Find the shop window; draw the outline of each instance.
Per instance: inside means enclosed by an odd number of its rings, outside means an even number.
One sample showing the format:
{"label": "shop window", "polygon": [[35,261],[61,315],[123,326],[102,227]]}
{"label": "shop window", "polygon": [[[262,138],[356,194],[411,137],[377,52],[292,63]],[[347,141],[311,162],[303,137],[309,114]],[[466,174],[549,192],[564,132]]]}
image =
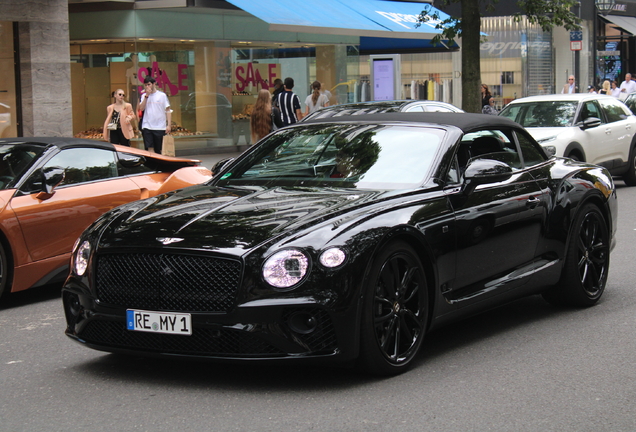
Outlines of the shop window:
{"label": "shop window", "polygon": [[504,84],[514,84],[514,72],[513,72],[507,71],[509,72],[502,72],[501,77],[501,83]]}

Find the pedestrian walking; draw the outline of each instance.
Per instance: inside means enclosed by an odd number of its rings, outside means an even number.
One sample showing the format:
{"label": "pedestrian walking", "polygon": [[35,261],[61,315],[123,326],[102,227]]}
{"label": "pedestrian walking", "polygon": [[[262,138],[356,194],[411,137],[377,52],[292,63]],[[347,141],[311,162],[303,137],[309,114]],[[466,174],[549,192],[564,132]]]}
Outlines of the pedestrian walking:
{"label": "pedestrian walking", "polygon": [[279,94],[283,91],[284,91],[284,86],[283,82],[280,78],[276,78],[273,83],[274,85],[274,90],[272,96],[272,101],[271,101],[273,106],[278,106],[278,102],[277,99]]}
{"label": "pedestrian walking", "polygon": [[575,82],[575,77],[571,74],[568,78],[568,83],[565,84],[561,92],[563,94],[568,94],[577,93],[577,88]]}
{"label": "pedestrian walking", "polygon": [[490,104],[490,100],[492,99],[492,95],[487,84],[481,84],[481,88],[482,104],[481,103],[482,108],[485,106],[489,106]]}
{"label": "pedestrian walking", "polygon": [[161,155],[164,135],[169,134],[171,130],[171,114],[170,103],[166,94],[158,89],[156,85],[156,80],[150,76],[146,76],[144,80],[144,88],[145,92],[141,98],[139,108],[143,113],[142,135],[144,144],[146,150],[155,152]]}
{"label": "pedestrian walking", "polygon": [[272,106],[271,96],[269,91],[265,89],[261,89],[259,93],[250,117],[251,141],[253,144],[271,132],[283,126],[280,116],[280,112],[278,108]]}
{"label": "pedestrian walking", "polygon": [[621,83],[620,88],[621,93],[630,94],[628,93],[636,92],[636,81],[632,80],[632,76],[630,72],[625,75],[625,80]]}
{"label": "pedestrian walking", "polygon": [[602,85],[602,87],[598,94],[601,94],[610,95],[611,93],[611,84],[609,80],[605,80]]}
{"label": "pedestrian walking", "polygon": [[328,97],[324,94],[320,92],[321,87],[321,83],[318,81],[314,81],[311,86],[313,91],[306,99],[305,102],[306,109],[304,115],[305,116],[316,111],[321,108],[329,105],[329,101]]}
{"label": "pedestrian walking", "polygon": [[280,92],[277,99],[279,108],[281,112],[281,117],[283,125],[285,126],[293,124],[302,119],[300,100],[296,94],[292,92],[294,85],[294,79],[288,76],[284,81],[284,90]]}
{"label": "pedestrian walking", "polygon": [[125,95],[123,89],[117,89],[113,94],[115,102],[107,107],[107,116],[104,123],[103,130],[103,136],[105,141],[126,146],[130,146],[130,139],[134,137],[134,130],[132,122],[135,117],[134,111],[132,105],[124,101]]}

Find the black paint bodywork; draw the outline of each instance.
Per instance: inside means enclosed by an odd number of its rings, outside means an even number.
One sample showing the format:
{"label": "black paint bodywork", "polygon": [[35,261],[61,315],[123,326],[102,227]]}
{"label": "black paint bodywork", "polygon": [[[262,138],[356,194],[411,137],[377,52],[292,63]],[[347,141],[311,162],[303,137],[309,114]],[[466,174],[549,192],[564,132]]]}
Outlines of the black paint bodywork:
{"label": "black paint bodywork", "polygon": [[[522,296],[538,293],[559,281],[572,221],[583,203],[594,203],[604,215],[614,245],[617,200],[612,178],[604,168],[556,157],[498,179],[481,180],[479,185],[444,181],[463,134],[484,129],[506,128],[533,139],[516,123],[492,116],[453,114],[385,115],[332,119],[328,123],[350,122],[375,124],[402,123],[424,127],[432,125],[447,129],[447,136],[435,160],[434,169],[420,187],[404,190],[370,190],[292,186],[218,186],[223,174],[256,149],[249,150],[206,185],[195,186],[117,208],[95,222],[80,239],[91,241],[94,249],[86,275],[79,277],[72,272],[63,289],[68,336],[93,349],[149,355],[188,356],[221,360],[256,359],[311,359],[347,361],[358,357],[362,299],[368,294],[365,284],[374,256],[389,243],[400,238],[412,246],[423,264],[430,290],[428,330]],[[194,332],[205,332],[206,345],[179,348],[179,342],[188,336],[159,337],[149,346],[129,340],[125,324],[125,311],[131,305],[104,302],[96,291],[96,262],[101,256],[140,253],[175,255],[181,257],[211,257],[239,263],[241,272],[232,306],[222,311],[191,311]],[[278,290],[263,281],[262,266],[267,257],[284,248],[300,248],[311,258],[307,276],[294,289]],[[335,245],[347,252],[347,260],[340,268],[326,268],[318,262],[319,253]],[[104,323],[102,333],[86,337],[90,323]],[[310,317],[318,327],[306,335],[302,322]],[[157,239],[166,237],[183,239],[176,243],[164,245]],[[207,344],[215,338],[228,342]]]}

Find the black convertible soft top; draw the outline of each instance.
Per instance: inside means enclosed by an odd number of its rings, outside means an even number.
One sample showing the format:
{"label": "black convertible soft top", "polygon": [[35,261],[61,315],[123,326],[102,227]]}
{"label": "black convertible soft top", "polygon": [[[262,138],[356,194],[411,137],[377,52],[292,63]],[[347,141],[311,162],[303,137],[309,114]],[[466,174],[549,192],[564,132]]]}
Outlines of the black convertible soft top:
{"label": "black convertible soft top", "polygon": [[372,123],[379,123],[377,124],[398,122],[417,123],[437,125],[447,125],[454,126],[460,129],[465,133],[478,130],[493,128],[519,128],[523,129],[519,124],[505,117],[481,114],[463,113],[445,113],[439,112],[421,113],[403,113],[387,113],[332,117],[323,119],[310,119],[301,124],[322,123],[340,123],[349,122],[365,124]]}
{"label": "black convertible soft top", "polygon": [[23,143],[30,144],[55,145],[61,149],[65,148],[87,146],[87,147],[100,148],[115,151],[113,144],[103,141],[80,138],[58,137],[20,137],[18,138],[10,138],[0,139],[0,144],[16,144]]}

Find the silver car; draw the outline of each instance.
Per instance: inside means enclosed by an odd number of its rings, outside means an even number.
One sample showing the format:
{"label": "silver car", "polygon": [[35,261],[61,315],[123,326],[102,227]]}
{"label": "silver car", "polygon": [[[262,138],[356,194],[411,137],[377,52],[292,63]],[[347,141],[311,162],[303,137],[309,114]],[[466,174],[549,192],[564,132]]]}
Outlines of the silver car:
{"label": "silver car", "polygon": [[625,104],[614,97],[587,93],[563,95],[545,95],[522,98],[512,101],[501,111],[500,115],[511,119],[522,125],[543,147],[548,155],[554,155],[592,163],[604,166],[615,176],[620,177],[630,186],[636,185],[636,118]]}
{"label": "silver car", "polygon": [[304,117],[302,121],[342,116],[368,114],[395,112],[442,112],[463,113],[464,111],[453,105],[445,102],[425,100],[394,100],[392,101],[373,101],[335,105],[322,108]]}

